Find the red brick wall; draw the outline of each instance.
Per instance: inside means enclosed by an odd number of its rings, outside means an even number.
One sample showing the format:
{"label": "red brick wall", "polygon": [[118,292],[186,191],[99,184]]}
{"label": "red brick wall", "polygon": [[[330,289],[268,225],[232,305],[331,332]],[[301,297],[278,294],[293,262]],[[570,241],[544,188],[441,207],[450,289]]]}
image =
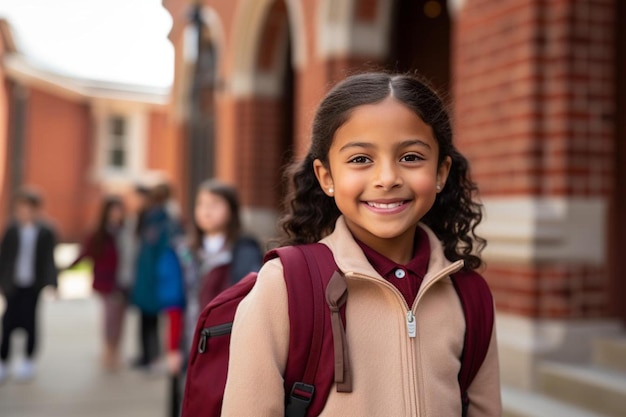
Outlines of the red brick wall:
{"label": "red brick wall", "polygon": [[4,73],[2,67],[0,67],[0,228],[4,225],[8,216],[9,202],[11,198],[9,189],[10,179],[9,175],[10,163],[7,158],[10,152],[9,145],[9,132],[10,126],[9,122],[10,106],[10,94],[8,82],[4,79]]}
{"label": "red brick wall", "polygon": [[25,159],[24,176],[25,183],[38,187],[42,191],[45,200],[44,207],[45,211],[57,224],[60,240],[82,240],[85,230],[85,225],[92,225],[96,216],[96,211],[99,204],[99,196],[91,181],[90,169],[94,153],[92,129],[88,105],[72,101],[32,88],[29,90],[26,121]]}
{"label": "red brick wall", "polygon": [[[587,197],[608,198],[612,192],[613,170],[612,156],[614,136],[612,119],[614,94],[613,53],[613,0],[563,0],[546,2],[542,0],[468,0],[453,21],[452,64],[454,127],[459,148],[470,160],[483,197]],[[280,191],[279,176],[281,114],[279,100],[255,97],[240,98],[231,96],[227,85],[218,95],[216,127],[217,175],[241,186],[244,206],[276,208]],[[607,316],[607,266],[593,267],[575,262],[565,265],[559,262],[514,264],[490,262],[486,275],[494,289],[499,310],[534,317],[573,318]],[[302,157],[308,146],[311,122],[318,103],[332,85],[347,75],[363,69],[376,69],[380,63],[365,56],[320,57],[317,49],[318,1],[302,1],[306,50],[306,64],[295,70],[295,154]],[[230,82],[236,50],[233,40],[236,13],[241,1],[204,0],[204,4],[215,8],[223,27],[223,42],[219,59],[220,79]],[[354,10],[356,20],[374,21],[377,0],[358,1]],[[181,16],[181,0],[168,0],[176,14],[172,36],[180,32],[185,23]],[[271,62],[258,55],[257,63],[267,71]],[[275,50],[261,42],[259,53]],[[272,42],[268,34],[264,43]]]}
{"label": "red brick wall", "polygon": [[[556,196],[609,198],[612,191],[613,110],[613,10],[614,0],[577,0],[548,2],[523,0],[488,1],[468,0],[457,19],[454,48],[455,102],[454,112],[457,143],[472,164],[474,177],[478,182],[483,196]],[[499,310],[528,316],[564,318],[608,316],[608,272],[606,266],[593,267],[573,261],[567,265],[557,264],[510,265],[491,263],[486,274],[494,290]]]}
{"label": "red brick wall", "polygon": [[[9,132],[10,93],[9,88],[8,81],[5,77],[4,67],[0,66],[0,228],[5,224],[8,213],[8,202],[10,199],[8,188],[9,182],[8,174],[9,164],[7,160]],[[6,52],[7,47],[1,34],[0,35],[0,57],[3,57]]]}
{"label": "red brick wall", "polygon": [[294,129],[294,157],[299,158],[304,157],[310,143],[312,123],[317,106],[323,97],[330,84],[327,80],[325,73],[325,62],[319,61],[313,61],[304,68],[298,70],[295,75],[295,96],[294,100],[296,107]]}
{"label": "red brick wall", "polygon": [[482,195],[606,195],[610,192],[612,175],[611,158],[613,134],[611,118],[613,107],[613,70],[612,43],[613,39],[612,0],[591,1],[587,0],[548,2],[521,0],[490,2],[469,0],[457,20],[455,50],[455,109],[457,139],[460,147],[473,163],[475,178],[480,182]]}
{"label": "red brick wall", "polygon": [[488,278],[500,311],[531,317],[554,318],[591,318],[608,317],[611,313],[606,291],[608,283],[608,276],[604,267],[561,264],[553,264],[529,265],[514,265],[490,264],[488,268]]}
{"label": "red brick wall", "polygon": [[186,171],[184,170],[186,157],[185,158],[186,141],[182,133],[181,128],[167,112],[165,108],[150,111],[146,145],[147,149],[146,161],[147,169],[161,171],[165,176],[167,181],[171,184],[175,199],[183,205],[183,212],[186,213],[187,192],[186,188],[187,180]]}
{"label": "red brick wall", "polygon": [[233,140],[236,145],[236,160],[232,161],[235,171],[235,180],[240,189],[242,206],[248,206],[270,208],[277,208],[280,201],[280,178],[281,156],[284,151],[280,146],[278,138],[282,136],[281,105],[280,99],[264,98],[251,98],[236,101],[235,112],[237,116],[237,125]]}

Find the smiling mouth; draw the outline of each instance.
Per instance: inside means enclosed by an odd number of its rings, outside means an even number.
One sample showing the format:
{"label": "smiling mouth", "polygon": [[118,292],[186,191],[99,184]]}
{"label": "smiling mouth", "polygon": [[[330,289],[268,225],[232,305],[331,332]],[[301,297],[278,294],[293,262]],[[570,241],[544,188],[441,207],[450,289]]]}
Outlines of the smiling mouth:
{"label": "smiling mouth", "polygon": [[371,207],[378,209],[388,210],[393,209],[400,207],[406,203],[406,201],[400,201],[389,203],[371,202],[367,201],[366,204]]}

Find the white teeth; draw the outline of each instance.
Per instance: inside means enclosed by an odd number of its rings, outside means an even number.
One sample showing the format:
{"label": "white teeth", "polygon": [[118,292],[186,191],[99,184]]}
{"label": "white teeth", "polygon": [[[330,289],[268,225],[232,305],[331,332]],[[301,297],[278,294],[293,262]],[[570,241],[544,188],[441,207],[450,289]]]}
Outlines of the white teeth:
{"label": "white teeth", "polygon": [[402,205],[403,204],[402,202],[390,203],[389,204],[383,203],[367,202],[368,205],[375,208],[382,209],[391,209],[396,208]]}

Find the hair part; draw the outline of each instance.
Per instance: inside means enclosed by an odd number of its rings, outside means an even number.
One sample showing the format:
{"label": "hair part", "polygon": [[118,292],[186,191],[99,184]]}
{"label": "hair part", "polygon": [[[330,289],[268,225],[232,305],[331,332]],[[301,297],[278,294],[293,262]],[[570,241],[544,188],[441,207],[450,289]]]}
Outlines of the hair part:
{"label": "hair part", "polygon": [[478,189],[470,177],[468,160],[455,149],[452,139],[452,127],[446,107],[438,94],[424,81],[412,74],[365,73],[348,77],[330,90],[319,106],[313,121],[311,143],[308,153],[301,161],[293,163],[285,172],[288,191],[283,206],[285,212],[279,224],[286,235],[281,244],[286,245],[313,243],[333,232],[336,221],[341,214],[334,201],[323,192],[317,180],[312,164],[317,158],[328,167],[328,155],[335,133],[349,118],[354,110],[359,106],[379,103],[390,97],[405,105],[431,127],[439,147],[438,164],[442,163],[447,156],[453,162],[444,188],[437,196],[434,204],[421,221],[430,227],[442,242],[445,256],[452,261],[464,259],[466,268],[477,269],[482,263],[480,253],[486,244],[485,240],[475,234],[475,229],[482,219],[482,205],[475,201]]}

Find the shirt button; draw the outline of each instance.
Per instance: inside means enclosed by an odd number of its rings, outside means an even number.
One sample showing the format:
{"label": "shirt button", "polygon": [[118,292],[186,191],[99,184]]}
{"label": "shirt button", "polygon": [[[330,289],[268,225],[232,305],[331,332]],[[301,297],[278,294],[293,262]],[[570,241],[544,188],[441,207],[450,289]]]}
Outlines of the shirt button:
{"label": "shirt button", "polygon": [[405,277],[406,276],[406,272],[402,269],[397,269],[396,268],[395,273],[396,278],[401,279]]}

